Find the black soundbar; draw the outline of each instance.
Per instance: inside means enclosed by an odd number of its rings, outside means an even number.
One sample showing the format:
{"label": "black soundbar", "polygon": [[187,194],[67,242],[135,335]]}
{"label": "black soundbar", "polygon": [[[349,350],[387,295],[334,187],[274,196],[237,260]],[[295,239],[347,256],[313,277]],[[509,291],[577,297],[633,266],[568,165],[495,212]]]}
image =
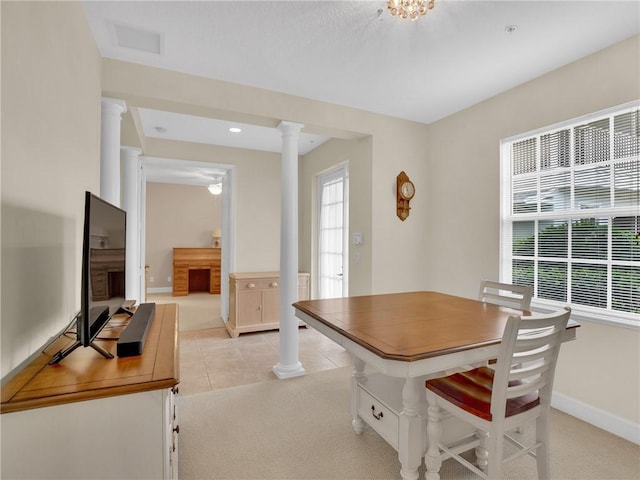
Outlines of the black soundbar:
{"label": "black soundbar", "polygon": [[123,357],[134,356],[142,354],[147,334],[151,324],[155,316],[156,303],[143,303],[137,307],[127,326],[121,334],[117,342],[117,357]]}

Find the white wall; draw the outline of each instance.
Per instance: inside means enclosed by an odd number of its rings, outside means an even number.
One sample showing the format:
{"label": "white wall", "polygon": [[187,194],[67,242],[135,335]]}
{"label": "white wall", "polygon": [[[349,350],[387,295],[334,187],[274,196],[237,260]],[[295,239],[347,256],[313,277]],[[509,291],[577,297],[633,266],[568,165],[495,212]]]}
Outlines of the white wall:
{"label": "white wall", "polygon": [[2,20],[2,94],[1,263],[1,360],[3,377],[33,353],[37,352],[48,339],[69,323],[80,307],[80,270],[85,189],[99,194],[100,120],[100,57],[79,3],[35,2],[1,2]]}
{"label": "white wall", "polygon": [[[499,143],[501,139],[640,98],[640,37],[636,36],[499,95],[429,126],[429,169],[430,181],[428,187],[430,224],[428,230],[428,288],[470,297],[476,296],[478,283],[482,277],[497,279],[499,267]],[[617,327],[585,323],[578,331],[576,344],[563,346],[555,387],[558,392],[636,424],[640,423],[640,331]]]}

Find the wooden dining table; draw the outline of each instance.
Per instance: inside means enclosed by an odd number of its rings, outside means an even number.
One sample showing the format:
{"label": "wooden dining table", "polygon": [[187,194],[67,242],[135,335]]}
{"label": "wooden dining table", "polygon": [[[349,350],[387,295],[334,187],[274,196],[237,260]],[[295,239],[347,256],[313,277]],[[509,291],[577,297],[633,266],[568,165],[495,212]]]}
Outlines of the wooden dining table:
{"label": "wooden dining table", "polygon": [[[368,424],[398,451],[401,477],[405,480],[416,480],[427,447],[426,432],[427,406],[424,381],[433,378],[496,358],[506,322],[510,315],[530,315],[530,313],[471,299],[430,291],[413,292],[303,301],[294,303],[295,315],[309,326],[317,330],[343,347],[352,354],[353,364],[350,405],[353,430],[360,435]],[[469,428],[452,417],[443,422],[443,440],[454,437]],[[577,323],[570,321],[562,341],[575,340]]]}

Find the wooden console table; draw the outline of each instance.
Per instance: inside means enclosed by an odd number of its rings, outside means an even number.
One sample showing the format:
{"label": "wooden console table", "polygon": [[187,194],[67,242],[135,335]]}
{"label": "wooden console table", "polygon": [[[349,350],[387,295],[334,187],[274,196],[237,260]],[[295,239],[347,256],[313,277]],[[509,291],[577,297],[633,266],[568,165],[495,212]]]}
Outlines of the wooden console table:
{"label": "wooden console table", "polygon": [[179,377],[177,308],[175,304],[158,305],[141,356],[115,358],[117,342],[105,338],[117,339],[129,320],[125,315],[114,316],[95,342],[115,356],[108,360],[90,348],[79,348],[57,365],[47,365],[52,356],[75,339],[64,336],[58,339],[33,361],[2,387],[0,408],[2,428],[2,477],[16,479],[50,478],[53,473],[57,478],[78,479],[117,478],[124,479],[172,479],[178,476],[177,455],[177,411],[174,403]]}
{"label": "wooden console table", "polygon": [[208,270],[209,294],[220,294],[221,260],[221,248],[173,248],[173,296],[187,296],[190,290],[190,273],[194,271]]}

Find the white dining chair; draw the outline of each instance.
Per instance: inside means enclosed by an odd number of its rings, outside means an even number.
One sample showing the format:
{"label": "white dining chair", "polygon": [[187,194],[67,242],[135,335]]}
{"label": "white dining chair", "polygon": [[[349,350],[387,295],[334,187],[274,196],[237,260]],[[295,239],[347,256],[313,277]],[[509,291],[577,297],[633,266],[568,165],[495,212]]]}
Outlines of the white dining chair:
{"label": "white dining chair", "polygon": [[[478,299],[482,301],[507,307],[522,311],[529,311],[533,293],[533,286],[518,285],[492,281],[484,279],[480,283],[480,287]],[[484,365],[494,365],[497,359],[491,359]],[[480,366],[479,363],[473,366]]]}
{"label": "white dining chair", "polygon": [[[428,409],[427,435],[428,445],[425,460],[427,471],[426,480],[437,480],[442,461],[447,458],[453,458],[484,479],[497,480],[502,478],[503,464],[528,453],[536,458],[538,479],[551,479],[549,451],[549,421],[551,396],[555,370],[562,337],[570,316],[571,310],[567,307],[563,310],[549,314],[522,317],[518,315],[509,316],[500,347],[495,370],[484,366],[468,371],[426,381]],[[467,422],[475,428],[475,433],[446,445],[441,442],[442,430],[441,418],[447,416],[446,412]],[[536,429],[534,444],[525,445],[514,438],[508,431],[534,420]],[[517,447],[517,452],[504,458],[505,439]],[[476,465],[461,455],[475,447]]]}
{"label": "white dining chair", "polygon": [[482,280],[480,284],[480,289],[478,297],[479,300],[525,311],[529,310],[533,293],[533,286],[528,286],[511,284],[498,282],[487,280]]}

